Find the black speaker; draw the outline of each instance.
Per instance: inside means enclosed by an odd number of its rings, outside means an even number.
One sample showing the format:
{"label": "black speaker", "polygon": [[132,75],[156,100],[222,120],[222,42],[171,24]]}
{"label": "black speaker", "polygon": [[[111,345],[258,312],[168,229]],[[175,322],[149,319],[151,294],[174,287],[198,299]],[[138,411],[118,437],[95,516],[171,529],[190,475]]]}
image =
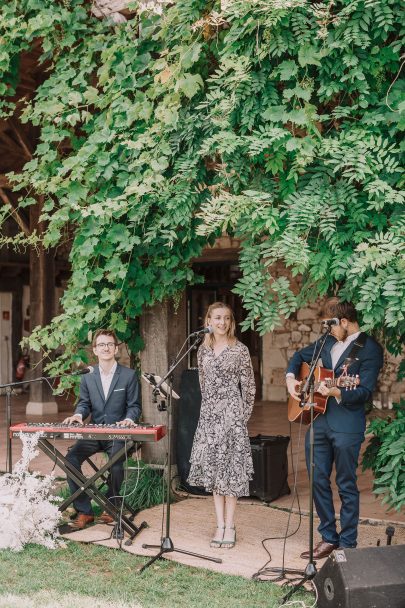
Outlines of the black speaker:
{"label": "black speaker", "polygon": [[199,418],[201,405],[201,394],[197,368],[184,370],[181,377],[180,386],[180,399],[177,406],[176,425],[176,460],[182,488],[190,493],[195,494],[206,495],[205,489],[197,486],[190,486],[187,482],[190,466],[189,460],[191,453],[193,441]]}
{"label": "black speaker", "polygon": [[359,549],[343,549],[335,550],[329,557],[314,579],[318,595],[317,608],[405,608],[405,545],[391,545],[387,546],[363,548]]}
{"label": "black speaker", "polygon": [[291,493],[287,482],[288,474],[288,465],[287,450],[290,438],[287,436],[274,436],[258,435],[250,438],[254,471],[254,475],[253,479],[250,483],[250,495],[257,497],[266,502],[270,502],[283,495]]}

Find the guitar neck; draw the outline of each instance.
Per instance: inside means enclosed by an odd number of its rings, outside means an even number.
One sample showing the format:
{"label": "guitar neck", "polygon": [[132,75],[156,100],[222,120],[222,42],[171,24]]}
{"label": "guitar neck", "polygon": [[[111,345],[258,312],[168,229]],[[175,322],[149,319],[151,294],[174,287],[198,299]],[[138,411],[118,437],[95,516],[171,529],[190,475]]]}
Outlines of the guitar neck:
{"label": "guitar neck", "polygon": [[[328,378],[324,380],[324,382],[329,388],[338,386],[338,384],[339,378]],[[315,385],[315,389],[316,391],[319,387],[321,383],[322,382],[316,382]]]}
{"label": "guitar neck", "polygon": [[[339,378],[327,378],[322,381],[323,382],[329,387],[334,387],[338,386],[338,384]],[[314,388],[315,392],[317,391],[321,383],[322,382],[315,382],[314,384]],[[304,382],[301,382],[301,384],[300,388],[302,389],[304,385]]]}

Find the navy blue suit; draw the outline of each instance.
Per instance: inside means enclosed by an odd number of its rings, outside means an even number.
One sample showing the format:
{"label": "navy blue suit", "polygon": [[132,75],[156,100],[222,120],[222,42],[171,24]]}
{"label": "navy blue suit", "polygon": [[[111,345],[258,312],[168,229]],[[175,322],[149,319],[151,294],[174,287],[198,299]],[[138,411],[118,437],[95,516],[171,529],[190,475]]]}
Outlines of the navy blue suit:
{"label": "navy blue suit", "polygon": [[[100,376],[99,366],[95,365],[93,374],[85,374],[81,380],[79,397],[74,414],[82,414],[83,421],[91,415],[90,422],[96,424],[113,424],[128,418],[137,423],[141,413],[139,385],[135,371],[118,364],[113,376],[107,399],[105,399]],[[123,441],[78,440],[69,450],[66,459],[80,471],[83,462],[89,457],[96,453],[104,451],[110,457],[124,445]],[[118,506],[120,490],[123,479],[123,459],[114,464],[110,471],[107,496]],[[91,516],[92,512],[90,498],[82,492],[74,502],[75,510]],[[72,494],[79,487],[69,478],[68,483]]]}
{"label": "navy blue suit", "polygon": [[[356,472],[361,444],[363,442],[366,423],[365,414],[365,404],[371,399],[383,361],[383,352],[381,346],[372,338],[367,336],[364,346],[358,350],[355,361],[348,367],[349,375],[359,375],[360,383],[356,390],[341,388],[342,397],[339,404],[333,396],[328,399],[326,413],[317,417],[314,423],[314,499],[316,510],[320,519],[318,530],[325,542],[345,547],[355,547],[357,543],[357,529],[359,517],[359,495]],[[318,350],[316,342],[295,353],[288,364],[287,373],[292,372],[297,378],[302,362],[310,363],[314,352]],[[337,532],[330,478],[334,462],[336,470],[336,481],[341,501],[340,520],[340,533]],[[332,336],[328,336],[321,357],[324,367],[332,370],[331,349],[337,340]],[[343,372],[342,365],[353,347],[353,341],[340,357],[334,369],[336,378]],[[309,470],[309,432],[306,436],[306,453],[307,467]]]}

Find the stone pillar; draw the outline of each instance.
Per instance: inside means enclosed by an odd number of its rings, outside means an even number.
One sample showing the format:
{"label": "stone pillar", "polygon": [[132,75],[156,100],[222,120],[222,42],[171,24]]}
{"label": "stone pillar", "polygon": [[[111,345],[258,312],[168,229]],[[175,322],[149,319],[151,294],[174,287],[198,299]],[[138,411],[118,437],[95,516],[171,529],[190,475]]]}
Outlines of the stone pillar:
{"label": "stone pillar", "polygon": [[270,401],[287,401],[287,394],[285,380],[286,369],[289,360],[296,351],[317,339],[319,335],[320,325],[319,313],[322,303],[320,299],[315,302],[299,310],[296,314],[283,321],[281,326],[263,337],[263,399]]}
{"label": "stone pillar", "polygon": [[[55,283],[54,252],[40,247],[38,251],[31,249],[30,253],[30,326],[31,330],[37,326],[45,326],[51,321],[54,311],[54,293]],[[30,396],[26,408],[26,415],[41,415],[54,414],[58,412],[58,407],[51,390],[47,383],[43,381],[30,384]],[[42,360],[43,356],[41,352],[30,351],[30,371],[28,379],[38,378],[44,374],[45,364]],[[42,205],[38,204],[30,208],[30,222],[31,230],[36,228],[40,234],[42,227],[38,220]]]}
{"label": "stone pillar", "polygon": [[263,399],[267,401],[286,401],[287,395],[285,384],[285,376],[287,364],[286,348],[290,343],[284,339],[286,334],[280,334],[280,338],[274,333],[268,333],[263,336]]}
{"label": "stone pillar", "polygon": [[[146,346],[140,355],[142,372],[156,373],[163,378],[186,338],[187,325],[186,312],[186,298],[184,293],[176,311],[171,300],[161,304],[157,304],[143,314],[140,321],[140,332]],[[167,413],[158,411],[157,406],[152,399],[152,388],[142,379],[142,397],[143,417],[145,421],[155,424],[167,424]],[[154,444],[145,443],[142,449],[142,459],[149,463],[163,464],[166,459],[167,441],[166,439]],[[178,401],[173,398],[172,417],[172,463],[175,463],[176,419],[176,405]],[[173,387],[178,393],[182,370],[187,369],[187,358],[175,369]]]}

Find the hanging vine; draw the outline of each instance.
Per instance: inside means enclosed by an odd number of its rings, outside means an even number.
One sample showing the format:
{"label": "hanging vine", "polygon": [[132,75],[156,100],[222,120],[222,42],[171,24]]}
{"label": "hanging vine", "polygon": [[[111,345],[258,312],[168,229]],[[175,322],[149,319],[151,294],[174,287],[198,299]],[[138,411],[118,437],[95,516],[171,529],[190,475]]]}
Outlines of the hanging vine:
{"label": "hanging vine", "polygon": [[[33,158],[20,173],[10,176],[20,196],[20,207],[36,204],[36,196],[43,196],[44,246],[56,246],[70,239],[72,275],[62,301],[64,312],[47,327],[35,329],[29,341],[32,348],[50,352],[63,343],[65,352],[49,369],[54,372],[81,358],[89,329],[109,325],[135,350],[141,348],[135,321],[145,307],[177,294],[195,279],[189,262],[225,231],[242,239],[240,262],[243,276],[234,290],[241,295],[247,313],[244,328],[253,327],[262,333],[272,330],[282,316],[287,316],[314,297],[337,290],[357,305],[365,328],[384,328],[390,348],[398,353],[405,328],[404,218],[400,158],[404,103],[401,99],[403,83],[397,76],[401,62],[400,1],[342,0],[315,3],[305,0],[236,0],[223,3],[200,0],[180,0],[160,12],[139,9],[131,20],[117,25],[94,18],[87,1],[12,0],[0,9],[2,117],[13,117],[23,100],[9,102],[18,85],[19,55],[39,39],[47,72],[33,99],[25,104],[20,119],[38,127],[39,139]],[[293,291],[289,276],[303,275],[300,294]],[[283,276],[272,272],[276,263],[286,267]]]}

